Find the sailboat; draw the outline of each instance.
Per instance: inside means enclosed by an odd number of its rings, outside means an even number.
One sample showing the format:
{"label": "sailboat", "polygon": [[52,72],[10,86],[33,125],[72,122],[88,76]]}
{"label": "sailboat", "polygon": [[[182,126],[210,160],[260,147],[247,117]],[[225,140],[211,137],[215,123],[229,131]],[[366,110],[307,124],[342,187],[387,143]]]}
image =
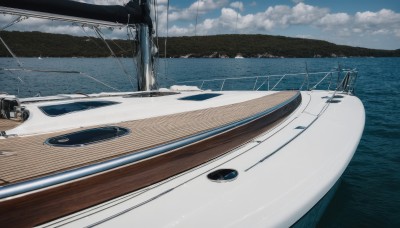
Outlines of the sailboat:
{"label": "sailboat", "polygon": [[[67,0],[1,0],[0,13],[65,21],[87,25],[113,27],[128,26],[136,29],[139,41],[138,62],[138,91],[114,93],[60,95],[24,98],[6,94],[0,94],[0,227],[97,227],[297,227],[315,224],[339,183],[340,178],[355,152],[364,128],[365,114],[362,103],[353,93],[358,71],[340,69],[322,73],[322,80],[309,87],[307,79],[314,74],[307,72],[295,75],[303,79],[303,89],[277,91],[278,86],[288,75],[254,77],[254,89],[247,91],[224,91],[225,82],[236,78],[213,79],[221,82],[221,88],[215,91],[206,90],[199,86],[189,86],[188,82],[160,90],[154,73],[153,22],[150,16],[151,3],[145,0],[133,0],[124,6],[102,6]],[[330,79],[329,87],[321,90],[316,89]],[[257,88],[267,85],[268,89],[262,91]],[[279,80],[270,86],[273,77]]]}

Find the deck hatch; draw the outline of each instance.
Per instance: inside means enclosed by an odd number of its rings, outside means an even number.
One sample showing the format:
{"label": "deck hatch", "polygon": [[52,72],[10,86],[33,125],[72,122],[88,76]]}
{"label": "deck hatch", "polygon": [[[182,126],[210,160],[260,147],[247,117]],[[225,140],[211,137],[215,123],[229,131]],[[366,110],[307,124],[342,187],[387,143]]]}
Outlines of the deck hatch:
{"label": "deck hatch", "polygon": [[206,100],[208,99],[222,95],[223,94],[213,93],[207,93],[203,94],[193,95],[181,98],[178,100],[183,100],[200,101]]}
{"label": "deck hatch", "polygon": [[126,96],[123,97],[125,98],[129,98],[152,97],[157,97],[173,95],[180,94],[179,92],[140,92],[142,93],[138,93],[130,94]]}
{"label": "deck hatch", "polygon": [[45,141],[45,144],[52,146],[63,147],[79,147],[95,143],[101,142],[118,138],[126,135],[130,133],[129,129],[116,126],[106,126],[108,127],[103,127],[90,129],[76,132],[68,134],[58,136],[50,138]]}
{"label": "deck hatch", "polygon": [[44,113],[49,116],[53,117],[62,115],[67,114],[73,112],[82,111],[97,108],[117,104],[120,102],[108,101],[78,101],[80,102],[75,102],[63,104],[52,105],[44,106],[40,106],[39,109]]}

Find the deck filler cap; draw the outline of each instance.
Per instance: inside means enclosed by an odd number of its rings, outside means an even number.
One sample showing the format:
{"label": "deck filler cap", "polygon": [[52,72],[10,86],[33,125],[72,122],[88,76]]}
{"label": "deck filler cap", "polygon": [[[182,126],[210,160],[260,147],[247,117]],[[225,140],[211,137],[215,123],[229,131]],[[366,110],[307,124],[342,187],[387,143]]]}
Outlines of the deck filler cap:
{"label": "deck filler cap", "polygon": [[207,175],[208,176],[206,177],[212,181],[221,183],[222,182],[227,182],[232,181],[236,179],[238,175],[238,171],[237,171],[233,169],[219,169],[217,170],[212,172]]}

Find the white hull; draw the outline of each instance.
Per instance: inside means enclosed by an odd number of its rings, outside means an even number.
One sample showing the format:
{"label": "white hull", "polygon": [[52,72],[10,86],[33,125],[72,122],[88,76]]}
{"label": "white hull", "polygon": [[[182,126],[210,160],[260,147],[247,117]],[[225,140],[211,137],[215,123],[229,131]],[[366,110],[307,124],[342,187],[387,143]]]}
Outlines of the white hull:
{"label": "white hull", "polygon": [[[159,183],[43,225],[43,227],[79,227],[95,225],[109,227],[287,227],[292,225],[308,212],[332,187],[344,172],[356,149],[362,134],[365,118],[363,105],[356,96],[341,94],[340,103],[326,103],[326,96],[332,96],[334,92],[322,91],[301,91],[302,102],[299,108],[277,126],[250,142],[216,159]],[[128,112],[131,119],[169,114],[194,109],[199,109],[237,102],[258,97],[270,92],[221,92],[225,95],[204,103],[204,107],[195,102],[189,102],[181,107],[172,105],[175,95],[156,98],[126,99],[144,103],[144,108],[129,103],[130,109],[114,116],[122,119]],[[210,172],[224,168],[236,169],[239,174],[235,180],[223,183],[212,182],[206,177]],[[94,109],[85,112],[89,115],[97,113]],[[82,113],[74,117],[86,118]],[[21,124],[19,131],[25,130]],[[46,131],[54,131],[50,126]],[[140,114],[134,111],[140,109]],[[99,122],[100,117],[94,119]],[[162,104],[157,102],[163,100]]]}

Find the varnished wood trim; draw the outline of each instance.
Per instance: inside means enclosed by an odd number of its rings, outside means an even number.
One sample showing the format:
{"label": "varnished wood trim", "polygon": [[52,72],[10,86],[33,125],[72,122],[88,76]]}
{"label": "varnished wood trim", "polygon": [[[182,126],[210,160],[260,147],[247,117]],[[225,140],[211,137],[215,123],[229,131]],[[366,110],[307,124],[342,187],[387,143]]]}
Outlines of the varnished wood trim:
{"label": "varnished wood trim", "polygon": [[155,183],[190,169],[224,154],[256,137],[281,121],[300,105],[301,101],[301,96],[299,93],[296,99],[279,109],[247,124],[236,128],[211,138],[162,155],[127,166],[55,187],[17,197],[0,202],[0,227],[29,227],[43,223],[78,211],[139,189]]}

